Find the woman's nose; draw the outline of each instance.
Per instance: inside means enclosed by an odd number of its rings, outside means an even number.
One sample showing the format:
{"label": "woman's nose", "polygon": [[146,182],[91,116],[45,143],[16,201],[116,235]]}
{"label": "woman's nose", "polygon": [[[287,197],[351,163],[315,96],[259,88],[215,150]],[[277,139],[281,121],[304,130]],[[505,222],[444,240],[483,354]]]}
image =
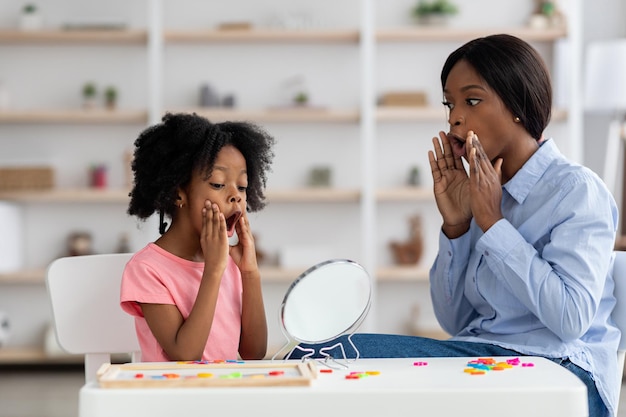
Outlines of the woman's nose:
{"label": "woman's nose", "polygon": [[464,119],[460,116],[452,116],[452,112],[451,114],[448,121],[448,123],[452,126],[459,126],[462,124],[463,120]]}

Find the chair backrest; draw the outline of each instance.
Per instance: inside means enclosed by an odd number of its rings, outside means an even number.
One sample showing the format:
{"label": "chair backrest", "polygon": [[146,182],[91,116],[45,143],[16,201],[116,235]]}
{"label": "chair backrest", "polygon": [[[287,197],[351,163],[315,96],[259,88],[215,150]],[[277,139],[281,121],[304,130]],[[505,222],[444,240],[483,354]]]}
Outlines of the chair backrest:
{"label": "chair backrest", "polygon": [[85,354],[85,376],[87,382],[95,380],[97,371],[103,363],[110,363],[111,354],[133,354],[133,360],[138,360],[140,350],[136,335],[133,318],[120,308],[120,288],[122,275],[125,265],[133,254],[102,254],[59,258],[49,265],[46,276],[46,286],[51,303],[55,332],[59,345],[70,354]]}
{"label": "chair backrest", "polygon": [[[614,295],[616,299],[616,304],[612,313],[612,317],[615,323],[621,332],[622,336],[618,348],[618,365],[623,379],[624,361],[626,354],[626,251],[615,251],[615,257],[612,271],[612,275],[615,283],[614,291]],[[621,385],[621,377],[620,382]],[[617,414],[617,406],[616,411]]]}

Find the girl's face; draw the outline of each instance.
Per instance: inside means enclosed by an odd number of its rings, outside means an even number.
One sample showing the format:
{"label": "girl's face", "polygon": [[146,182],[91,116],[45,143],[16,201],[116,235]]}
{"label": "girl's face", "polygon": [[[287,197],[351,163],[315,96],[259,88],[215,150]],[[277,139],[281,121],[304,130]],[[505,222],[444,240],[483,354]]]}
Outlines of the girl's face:
{"label": "girl's face", "polygon": [[248,183],[246,160],[240,151],[232,145],[227,145],[220,150],[216,158],[211,175],[206,179],[198,173],[194,174],[188,188],[187,196],[194,223],[196,223],[197,230],[201,230],[202,220],[202,210],[207,199],[218,206],[225,218],[229,237],[233,236],[235,225],[246,210],[247,204],[246,191]]}
{"label": "girl's face", "polygon": [[451,69],[444,88],[444,105],[448,106],[450,130],[448,135],[455,155],[467,158],[465,145],[468,131],[472,130],[478,137],[489,159],[493,161],[499,157],[503,157],[512,141],[514,117],[498,96],[467,61],[461,59]]}

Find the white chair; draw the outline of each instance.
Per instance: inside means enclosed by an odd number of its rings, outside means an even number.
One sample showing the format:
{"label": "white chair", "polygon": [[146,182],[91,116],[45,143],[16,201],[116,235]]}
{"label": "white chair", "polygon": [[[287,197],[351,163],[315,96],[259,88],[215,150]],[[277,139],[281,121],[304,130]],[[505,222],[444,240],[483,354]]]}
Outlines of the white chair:
{"label": "white chair", "polygon": [[[618,349],[618,365],[620,370],[620,374],[623,378],[624,363],[626,352],[626,251],[615,251],[615,258],[612,273],[615,283],[614,293],[616,300],[616,305],[612,314],[612,318],[622,333],[622,335]],[[616,416],[617,414],[617,405],[616,407]],[[620,379],[620,384],[622,383]]]}
{"label": "white chair", "polygon": [[131,354],[131,361],[140,361],[140,350],[136,335],[133,318],[122,310],[119,303],[122,272],[132,254],[103,254],[60,258],[52,262],[47,269],[46,280],[47,291],[51,302],[55,331],[59,345],[70,354],[85,354],[85,382],[95,381],[97,372],[101,365],[111,361],[111,354]]}

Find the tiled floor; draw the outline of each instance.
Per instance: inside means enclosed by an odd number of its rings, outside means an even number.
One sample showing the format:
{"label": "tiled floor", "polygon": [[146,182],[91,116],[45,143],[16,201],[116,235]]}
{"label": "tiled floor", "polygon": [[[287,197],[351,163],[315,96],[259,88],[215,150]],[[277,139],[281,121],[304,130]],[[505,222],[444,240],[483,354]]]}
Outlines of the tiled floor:
{"label": "tiled floor", "polygon": [[[0,417],[78,417],[78,391],[84,382],[84,375],[82,369],[68,369],[43,370],[0,370]],[[626,417],[626,394],[621,399],[618,417]],[[622,389],[626,391],[626,382]]]}

